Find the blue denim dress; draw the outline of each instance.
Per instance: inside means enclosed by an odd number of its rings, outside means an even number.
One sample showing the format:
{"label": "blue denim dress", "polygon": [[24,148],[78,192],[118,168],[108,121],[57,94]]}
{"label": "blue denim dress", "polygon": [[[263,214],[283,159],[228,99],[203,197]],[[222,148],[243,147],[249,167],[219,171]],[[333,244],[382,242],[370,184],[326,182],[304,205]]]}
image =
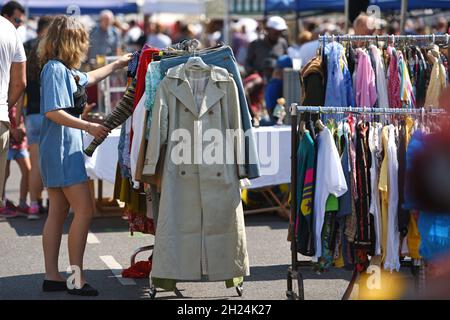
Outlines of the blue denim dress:
{"label": "blue denim dress", "polygon": [[[84,161],[82,131],[78,129],[62,126],[50,120],[44,116],[43,118],[40,136],[40,168],[44,186],[48,188],[57,188],[66,187],[84,182],[88,180]],[[77,89],[74,75],[78,75],[80,78],[79,84],[85,86],[88,82],[87,74],[66,68],[61,62],[54,60],[50,60],[44,67],[41,74],[41,99],[40,103],[41,113],[43,115],[56,110],[73,107],[74,103],[73,94]]]}

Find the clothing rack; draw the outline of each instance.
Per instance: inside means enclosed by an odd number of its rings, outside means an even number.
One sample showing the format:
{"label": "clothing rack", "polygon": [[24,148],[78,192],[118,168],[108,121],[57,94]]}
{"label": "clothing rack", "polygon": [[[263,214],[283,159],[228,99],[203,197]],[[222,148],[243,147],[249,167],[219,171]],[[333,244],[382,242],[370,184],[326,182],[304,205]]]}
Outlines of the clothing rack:
{"label": "clothing rack", "polygon": [[[299,143],[298,131],[299,133],[298,121],[302,114],[306,112],[311,113],[346,113],[361,114],[384,115],[421,115],[423,121],[423,117],[429,115],[440,115],[446,112],[442,109],[428,109],[422,108],[418,109],[382,108],[363,108],[341,107],[300,106],[296,103],[292,103],[290,108],[291,124],[291,182],[290,186],[291,200],[291,221],[289,229],[289,233],[291,236],[291,265],[288,270],[287,281],[287,289],[286,294],[289,299],[296,300],[304,300],[304,289],[302,273],[299,271],[299,267],[309,266],[313,265],[311,261],[298,261],[297,245],[295,237],[295,221],[298,210],[297,196],[297,151]],[[410,265],[416,277],[416,288],[419,290],[424,287],[425,275],[425,270],[423,260],[411,261]],[[351,293],[354,285],[359,277],[359,273],[355,268],[352,278],[346,291],[342,299],[345,300],[349,299]],[[293,281],[297,280],[298,293],[293,290]],[[408,265],[404,262],[403,266]]]}
{"label": "clothing rack", "polygon": [[[413,44],[411,43],[429,42],[429,44],[439,44],[443,45],[446,44],[448,48],[450,41],[450,34],[443,34],[413,35],[319,35],[319,40],[320,52],[323,52],[325,46],[327,42],[355,42],[374,41],[378,44],[379,41],[384,41],[393,45],[397,43],[405,43]],[[447,55],[448,60],[450,61],[450,50],[448,50]],[[448,77],[450,77],[450,67],[448,73]]]}
{"label": "clothing rack", "polygon": [[432,44],[439,42],[440,43],[448,44],[450,41],[450,34],[438,34],[440,35],[433,34],[428,35],[319,35],[319,42],[331,42],[335,41],[339,42],[342,41],[346,42],[369,41],[384,41],[392,43],[405,42],[413,42],[428,41]]}

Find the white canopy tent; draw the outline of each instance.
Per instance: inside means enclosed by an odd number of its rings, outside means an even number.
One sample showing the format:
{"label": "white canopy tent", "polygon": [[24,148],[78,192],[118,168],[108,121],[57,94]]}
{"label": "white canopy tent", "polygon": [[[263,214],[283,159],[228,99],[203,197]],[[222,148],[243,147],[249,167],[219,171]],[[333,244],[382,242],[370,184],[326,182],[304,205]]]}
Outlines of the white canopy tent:
{"label": "white canopy tent", "polygon": [[[16,0],[19,2],[26,8],[31,15],[56,14],[95,14],[100,12],[101,10],[108,9],[116,13],[135,13],[139,10],[135,0],[60,0]],[[0,0],[0,6],[9,1],[10,0]]]}
{"label": "white canopy tent", "polygon": [[201,15],[205,13],[205,9],[204,0],[145,0],[142,10],[144,14],[155,14],[166,13],[192,15]]}

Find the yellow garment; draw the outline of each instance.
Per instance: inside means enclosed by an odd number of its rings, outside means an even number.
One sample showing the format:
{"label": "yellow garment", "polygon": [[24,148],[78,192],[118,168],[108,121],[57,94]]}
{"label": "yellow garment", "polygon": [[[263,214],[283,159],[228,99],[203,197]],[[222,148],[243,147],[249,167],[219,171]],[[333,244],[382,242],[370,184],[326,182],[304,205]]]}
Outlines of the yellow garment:
{"label": "yellow garment", "polygon": [[405,130],[406,132],[405,137],[406,143],[406,147],[407,149],[412,135],[413,125],[414,127],[414,121],[412,118],[408,117],[405,120],[405,125],[406,123]]}
{"label": "yellow garment", "polygon": [[382,130],[382,144],[384,152],[384,157],[381,166],[380,170],[379,187],[381,198],[381,218],[382,222],[381,229],[381,239],[382,261],[384,262],[386,255],[387,242],[388,220],[389,197],[388,182],[389,184],[388,171],[388,157],[387,152],[389,133],[389,127],[385,126]]}
{"label": "yellow garment", "polygon": [[413,214],[411,214],[409,223],[408,228],[407,243],[408,241],[409,254],[411,258],[415,259],[419,259],[421,258],[419,248],[420,250],[421,236],[418,227],[416,216]]}
{"label": "yellow garment", "polygon": [[433,62],[433,66],[430,78],[430,80],[426,95],[425,107],[439,107],[439,99],[441,92],[446,86],[446,73],[445,68],[440,58],[439,47],[433,45],[433,49],[428,52],[428,58]]}
{"label": "yellow garment", "polygon": [[[407,240],[409,251],[409,256],[414,259],[419,259],[421,258],[419,250],[420,246],[421,238],[420,232],[418,228],[417,220],[414,214],[411,213],[408,228]],[[414,120],[409,117],[405,119],[406,127],[405,125],[406,133],[406,147],[408,147],[411,137],[414,124]]]}

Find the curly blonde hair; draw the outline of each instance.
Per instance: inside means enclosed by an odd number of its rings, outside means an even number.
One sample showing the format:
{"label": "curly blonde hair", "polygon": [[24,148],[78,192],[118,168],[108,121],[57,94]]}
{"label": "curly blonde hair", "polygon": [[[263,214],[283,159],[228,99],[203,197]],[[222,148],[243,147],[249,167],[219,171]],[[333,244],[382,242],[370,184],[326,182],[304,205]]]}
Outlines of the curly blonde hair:
{"label": "curly blonde hair", "polygon": [[57,59],[63,62],[68,68],[75,69],[79,68],[86,57],[89,47],[89,35],[84,26],[76,17],[71,17],[62,15],[54,18],[45,37],[39,43],[38,51],[39,61],[41,66],[45,65],[50,60]]}

